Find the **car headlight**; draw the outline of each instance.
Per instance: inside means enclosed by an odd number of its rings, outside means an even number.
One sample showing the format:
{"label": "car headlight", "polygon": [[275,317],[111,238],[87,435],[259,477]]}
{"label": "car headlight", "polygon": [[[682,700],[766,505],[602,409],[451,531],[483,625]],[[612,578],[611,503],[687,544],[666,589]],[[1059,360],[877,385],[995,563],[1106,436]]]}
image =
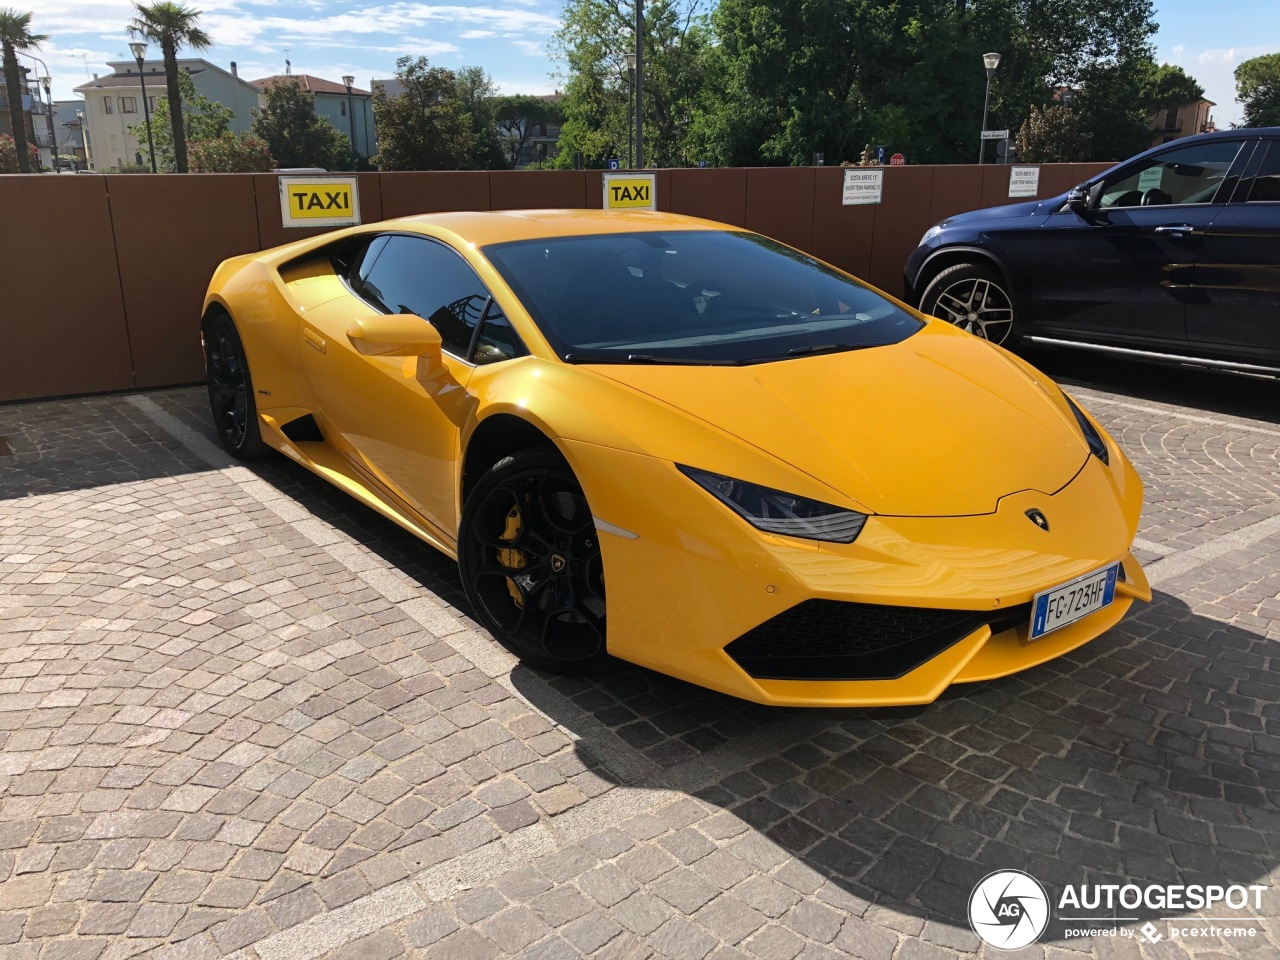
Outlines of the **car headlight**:
{"label": "car headlight", "polygon": [[760,530],[771,533],[807,539],[851,544],[857,538],[866,520],[865,514],[688,466],[677,464],[679,470]]}
{"label": "car headlight", "polygon": [[1063,396],[1071,410],[1086,440],[1092,454],[1096,456],[1105,464],[1109,464],[1109,454],[1107,446],[1101,435],[1070,396],[1063,391]]}
{"label": "car headlight", "polygon": [[940,223],[929,228],[924,234],[919,242],[918,246],[922,246],[941,233],[944,225]]}

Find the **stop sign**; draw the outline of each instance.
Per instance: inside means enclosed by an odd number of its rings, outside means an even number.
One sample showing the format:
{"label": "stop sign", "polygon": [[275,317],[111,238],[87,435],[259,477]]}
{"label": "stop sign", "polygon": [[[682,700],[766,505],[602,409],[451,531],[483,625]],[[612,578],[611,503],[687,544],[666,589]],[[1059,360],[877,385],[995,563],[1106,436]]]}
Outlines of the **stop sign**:
{"label": "stop sign", "polygon": [[899,153],[894,153],[890,159],[890,164],[896,166],[905,165],[905,158],[903,154]]}

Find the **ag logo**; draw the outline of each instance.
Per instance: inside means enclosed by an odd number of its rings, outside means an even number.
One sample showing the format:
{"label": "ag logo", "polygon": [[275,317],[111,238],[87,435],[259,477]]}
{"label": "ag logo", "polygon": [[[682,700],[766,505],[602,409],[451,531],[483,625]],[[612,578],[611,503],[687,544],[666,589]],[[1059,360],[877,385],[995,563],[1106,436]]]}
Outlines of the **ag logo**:
{"label": "ag logo", "polygon": [[1003,950],[1017,950],[1034,943],[1043,933],[1048,923],[1049,907],[1047,894],[1039,882],[1028,874],[1015,870],[1005,870],[992,873],[979,882],[971,894],[968,910],[970,924],[975,933],[988,945]]}

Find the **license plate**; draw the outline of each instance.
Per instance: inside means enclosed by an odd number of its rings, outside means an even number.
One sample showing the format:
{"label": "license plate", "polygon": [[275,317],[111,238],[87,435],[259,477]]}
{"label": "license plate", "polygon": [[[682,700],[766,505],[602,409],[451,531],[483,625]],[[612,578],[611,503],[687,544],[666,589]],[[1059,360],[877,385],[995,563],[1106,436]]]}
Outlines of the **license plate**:
{"label": "license plate", "polygon": [[1036,595],[1033,599],[1033,612],[1029,639],[1034,640],[1108,606],[1113,602],[1119,567],[1117,563]]}

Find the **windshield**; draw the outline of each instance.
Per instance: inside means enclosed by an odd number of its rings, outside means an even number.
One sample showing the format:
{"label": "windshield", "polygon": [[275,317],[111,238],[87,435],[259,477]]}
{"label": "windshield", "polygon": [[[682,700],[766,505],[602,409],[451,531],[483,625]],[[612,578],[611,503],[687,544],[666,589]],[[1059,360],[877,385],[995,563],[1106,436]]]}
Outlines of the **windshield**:
{"label": "windshield", "polygon": [[757,234],[716,231],[683,231],[667,233],[645,232],[518,241],[487,246],[483,252],[515,292],[558,354],[569,362],[745,364],[898,343],[921,328],[923,323],[870,289],[807,256]]}

